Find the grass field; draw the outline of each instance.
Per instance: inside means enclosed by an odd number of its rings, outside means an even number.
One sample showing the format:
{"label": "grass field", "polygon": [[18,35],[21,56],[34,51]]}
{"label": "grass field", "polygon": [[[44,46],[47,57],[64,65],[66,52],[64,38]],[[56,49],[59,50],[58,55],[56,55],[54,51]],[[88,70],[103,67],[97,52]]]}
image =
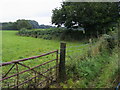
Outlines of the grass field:
{"label": "grass field", "polygon": [[[101,52],[97,54],[97,47],[99,47],[99,42],[94,45],[93,43],[92,46],[89,44],[84,44],[84,42],[77,41],[71,42],[65,42],[67,43],[66,56],[66,70],[68,79],[65,84],[61,85],[64,89],[65,87],[70,88],[72,87],[75,88],[83,87],[82,88],[92,87],[96,87],[100,88],[101,87],[105,87],[109,88],[110,87],[114,87],[113,82],[112,80],[115,79],[114,74],[115,76],[118,68],[117,65],[118,60],[117,59],[117,53],[116,47],[112,55],[110,55],[108,51],[104,47],[102,51]],[[5,62],[16,60],[38,55],[51,51],[58,49],[59,49],[61,41],[57,40],[47,40],[39,38],[27,37],[20,36],[16,35],[17,31],[2,31],[2,61]],[[24,64],[31,67],[35,66],[42,63],[53,59],[56,55],[55,54],[53,55],[54,54],[36,59],[31,60],[24,63],[23,61],[23,65]],[[28,79],[33,76],[35,76],[30,72],[23,74],[20,77],[20,82],[27,78]],[[15,77],[8,80],[6,80],[3,82],[3,86],[7,87],[7,84],[15,85],[14,84],[16,78]],[[53,62],[48,65],[35,69],[41,71],[43,71],[49,67],[54,66],[55,64],[55,62]],[[89,51],[92,47],[94,47],[93,49],[96,53],[94,57],[94,55],[91,57],[85,55],[87,55],[92,52],[87,52],[88,49]],[[9,70],[12,65],[8,65],[7,67],[4,67],[3,66],[2,71],[3,76],[7,70]],[[16,68],[13,68],[13,71],[9,73],[11,75],[16,73]],[[25,68],[20,66],[19,69],[20,71],[25,70],[27,69]],[[112,69],[113,66],[117,66],[113,68]],[[89,45],[90,45],[91,48],[89,48]],[[108,81],[109,83],[109,84],[107,83]],[[112,71],[114,72],[109,72]]]}
{"label": "grass field", "polygon": [[[40,55],[44,53],[49,52],[54,50],[59,49],[60,46],[60,42],[62,41],[56,40],[46,40],[38,38],[29,37],[25,37],[16,35],[17,31],[2,31],[2,62],[7,62],[20,59],[27,58],[33,56]],[[40,64],[41,63],[48,61],[53,59],[56,55],[54,53],[55,56],[52,55],[54,54],[47,56],[42,58],[43,57],[36,59],[31,60],[33,61],[29,60],[31,61],[26,61],[25,65],[32,67]],[[78,42],[65,42],[67,43],[67,47],[74,46],[79,46],[81,47],[68,48],[67,51],[71,50],[75,50],[66,54],[68,55],[75,54],[75,52],[79,52],[82,53],[82,48],[85,48],[84,44],[82,42],[76,41]],[[6,79],[3,83],[3,86],[7,87],[6,86],[6,85],[12,83],[10,84],[15,84],[13,83],[15,79],[16,78],[12,78],[10,79],[6,81]],[[4,75],[12,66],[12,65],[8,65],[7,67],[2,67],[2,72],[3,70],[2,74]],[[29,78],[31,78],[28,76],[31,76],[31,73],[26,73],[21,76],[21,80],[25,79],[26,77]],[[55,62],[50,63],[49,65],[41,67],[43,69],[39,69],[37,70],[42,70],[46,69],[50,66],[52,65],[53,67],[55,64]],[[10,76],[11,75],[16,73],[16,68],[13,68],[12,72],[10,72]],[[27,69],[23,67],[19,67],[19,71],[25,70]],[[81,51],[77,51],[74,49],[81,49]],[[68,60],[71,58],[67,57],[65,58]]]}
{"label": "grass field", "polygon": [[[18,59],[25,58],[32,56],[39,55],[43,53],[58,49],[59,49],[60,45],[60,41],[54,40],[46,40],[38,38],[29,37],[25,37],[19,36],[16,35],[17,31],[2,31],[2,61],[5,62],[14,60]],[[72,45],[74,46],[81,45],[81,42],[77,41],[79,42],[67,42],[67,46],[72,46]]]}

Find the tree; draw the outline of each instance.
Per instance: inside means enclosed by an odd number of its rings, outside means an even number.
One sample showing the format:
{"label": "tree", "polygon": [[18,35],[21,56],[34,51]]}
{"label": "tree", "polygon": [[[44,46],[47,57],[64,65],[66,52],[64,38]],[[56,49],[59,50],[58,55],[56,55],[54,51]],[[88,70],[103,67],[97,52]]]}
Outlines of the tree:
{"label": "tree", "polygon": [[21,19],[22,20],[18,20],[16,21],[17,25],[17,29],[19,29],[19,30],[23,28],[30,29],[32,29],[32,26],[27,20]]}
{"label": "tree", "polygon": [[53,26],[47,25],[39,25],[37,21],[33,20],[30,20],[20,19],[15,22],[6,22],[0,23],[0,29],[5,30],[19,30],[23,28],[30,29],[36,29],[40,28],[44,29],[49,28],[55,28]]}
{"label": "tree", "polygon": [[2,30],[17,30],[17,27],[16,22],[4,22],[6,23],[1,23],[2,25]]}
{"label": "tree", "polygon": [[98,2],[63,2],[63,3],[59,9],[55,8],[53,11],[52,18],[52,24],[54,24],[58,26],[59,28],[62,24],[63,25],[66,27],[72,29],[70,28],[75,28],[82,27],[86,30],[84,31],[89,34],[90,33],[95,33],[96,35],[97,31],[99,33],[103,33],[103,29],[104,30],[107,32],[109,27],[114,23],[117,23],[117,21],[119,17],[119,9],[118,7],[119,3],[115,2],[108,2],[104,3]]}
{"label": "tree", "polygon": [[40,27],[37,21],[33,20],[27,20],[32,27],[34,29],[38,29]]}

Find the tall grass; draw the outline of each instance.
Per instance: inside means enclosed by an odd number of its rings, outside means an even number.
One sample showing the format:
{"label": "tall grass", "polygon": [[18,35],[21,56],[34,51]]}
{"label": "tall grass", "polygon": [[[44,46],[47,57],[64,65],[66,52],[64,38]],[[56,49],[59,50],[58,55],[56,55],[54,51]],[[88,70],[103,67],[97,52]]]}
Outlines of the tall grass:
{"label": "tall grass", "polygon": [[68,80],[64,83],[60,83],[60,86],[63,88],[113,88],[117,87],[114,85],[116,85],[114,81],[115,80],[117,75],[118,75],[118,57],[116,52],[112,55],[110,56],[108,51],[104,52],[100,55],[95,56],[91,58],[86,58],[85,60],[81,61],[78,59],[72,59],[75,61],[73,62],[69,65],[67,65],[67,70]]}
{"label": "tall grass", "polygon": [[70,58],[67,58],[66,69],[68,79],[63,83],[59,83],[59,85],[55,86],[55,85],[50,87],[70,88],[111,88],[116,87],[114,83],[114,81],[116,78],[118,71],[118,60],[119,62],[118,55],[118,50],[117,43],[118,43],[115,38],[114,41],[111,37],[113,36],[111,35],[104,35],[100,38],[99,38],[97,42],[89,46],[91,47],[87,49],[86,53],[82,53],[84,54],[82,56],[81,53],[72,54]]}

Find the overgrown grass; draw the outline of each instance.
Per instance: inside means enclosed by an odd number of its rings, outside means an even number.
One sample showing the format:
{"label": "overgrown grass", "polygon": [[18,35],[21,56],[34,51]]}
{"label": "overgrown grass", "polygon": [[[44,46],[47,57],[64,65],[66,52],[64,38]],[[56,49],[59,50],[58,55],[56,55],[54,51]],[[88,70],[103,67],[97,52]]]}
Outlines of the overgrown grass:
{"label": "overgrown grass", "polygon": [[118,57],[118,53],[113,53],[113,55],[107,59],[111,59],[110,60],[109,64],[105,65],[104,69],[103,69],[101,74],[100,77],[99,76],[96,80],[96,84],[95,82],[94,87],[101,88],[101,87],[106,88],[115,88],[116,87],[115,84],[114,80],[115,80],[118,73],[118,60],[119,62]]}
{"label": "overgrown grass", "polygon": [[[81,54],[79,52],[74,55],[73,53],[70,57],[71,58],[67,58],[69,62],[66,63],[67,80],[63,83],[61,83],[51,86],[51,88],[56,88],[54,87],[63,88],[115,88],[115,80],[118,73],[118,60],[119,62],[118,55],[118,50],[116,38],[114,41],[112,38],[105,35],[102,35],[104,36],[100,38],[97,43],[90,45],[90,49],[87,49],[86,53],[84,53],[81,57]],[[110,42],[109,40],[110,38]]]}
{"label": "overgrown grass", "polygon": [[69,61],[73,63],[66,64],[68,65],[66,67],[67,71],[66,69],[67,75],[67,80],[63,83],[61,83],[51,86],[51,88],[56,88],[54,87],[63,88],[115,88],[116,86],[115,82],[114,79],[115,81],[117,74],[118,76],[118,52],[115,51],[111,56],[108,51],[106,51],[102,52],[103,53],[97,55],[97,56],[90,57],[83,60],[82,60],[78,58],[74,59],[73,58]]}

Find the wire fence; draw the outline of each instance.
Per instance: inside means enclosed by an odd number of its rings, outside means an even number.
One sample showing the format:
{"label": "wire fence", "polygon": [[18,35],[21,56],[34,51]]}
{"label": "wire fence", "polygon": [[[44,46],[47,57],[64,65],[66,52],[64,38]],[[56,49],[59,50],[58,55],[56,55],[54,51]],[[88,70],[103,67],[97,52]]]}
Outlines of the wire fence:
{"label": "wire fence", "polygon": [[[66,48],[67,50],[66,49],[67,54],[69,52],[73,52],[76,51],[74,52],[83,50],[89,46],[90,46],[90,43],[86,44],[85,44],[77,46],[70,46]],[[70,50],[71,49],[73,50]]]}
{"label": "wire fence", "polygon": [[[90,43],[86,43],[88,44],[76,45],[78,46],[73,45],[69,46],[66,47],[66,63],[70,63],[71,60],[74,60],[79,58],[79,60],[82,56],[83,58],[85,54],[86,55],[87,50],[89,50],[90,49],[92,44]],[[69,62],[69,60],[70,60],[70,61]]]}
{"label": "wire fence", "polygon": [[82,47],[81,49],[69,50],[68,49],[67,54],[68,52],[79,51],[84,49]]}
{"label": "wire fence", "polygon": [[90,43],[86,44],[85,44],[77,46],[70,46],[66,48],[72,48],[85,46],[90,45]]}
{"label": "wire fence", "polygon": [[[53,57],[51,53],[51,57],[48,58],[48,56],[46,56],[43,58],[41,56],[41,61],[41,62],[39,62],[40,63],[44,63],[44,61],[45,61],[49,59],[52,60],[51,58],[53,58],[55,56],[57,59],[55,60],[59,60],[60,56],[62,57],[62,55],[65,54],[65,53],[63,53],[66,49],[66,54],[66,55],[63,56],[63,57],[66,56],[66,60],[67,64],[69,61],[69,64],[73,62],[70,61],[76,59],[76,60],[84,54],[86,53],[86,49],[87,50],[90,48],[91,44],[92,43],[86,43],[88,44],[76,45],[77,46],[73,45],[69,45],[66,47],[66,43],[65,46],[66,48],[62,47],[59,48],[61,49],[57,49],[57,57],[56,57],[56,53]],[[38,62],[39,59],[36,59],[36,63],[37,62],[36,64],[34,60],[34,64],[33,62],[32,65],[31,62],[30,60],[30,62],[20,64],[21,65],[24,64],[25,68],[27,65],[29,66],[31,63],[31,67],[30,65],[31,68],[33,64],[34,65],[37,65],[38,63]],[[54,47],[52,48],[45,49],[48,50],[41,53],[36,53],[40,55],[47,53],[49,53],[52,49],[56,49]],[[51,65],[47,64],[49,66],[44,67],[40,67],[42,68],[41,71],[41,72],[45,71],[42,69],[46,68],[45,69],[48,67],[51,67]],[[16,81],[17,82],[16,84],[18,87],[18,82]],[[18,73],[21,71],[22,72],[21,70],[23,70],[19,68],[20,71]],[[60,61],[57,61],[57,65],[59,62]],[[43,59],[45,60],[43,61],[42,62]],[[18,65],[19,65],[19,63],[17,63]],[[56,71],[57,73],[57,68]],[[62,59],[61,61],[63,61]],[[41,50],[42,52],[42,49]],[[15,64],[16,66],[16,63]],[[17,77],[17,74],[16,75]],[[56,75],[57,77],[57,74]]]}

